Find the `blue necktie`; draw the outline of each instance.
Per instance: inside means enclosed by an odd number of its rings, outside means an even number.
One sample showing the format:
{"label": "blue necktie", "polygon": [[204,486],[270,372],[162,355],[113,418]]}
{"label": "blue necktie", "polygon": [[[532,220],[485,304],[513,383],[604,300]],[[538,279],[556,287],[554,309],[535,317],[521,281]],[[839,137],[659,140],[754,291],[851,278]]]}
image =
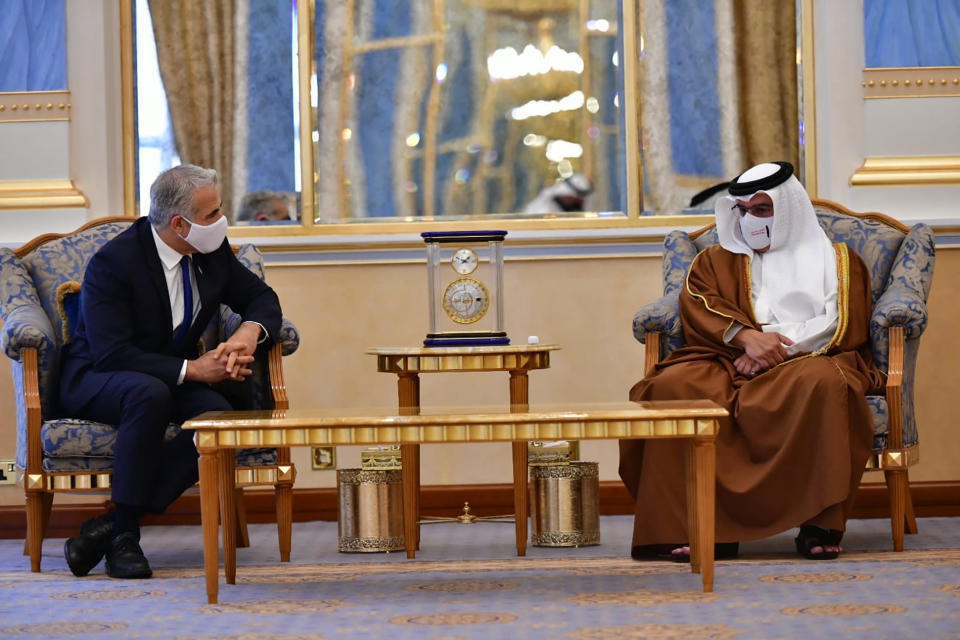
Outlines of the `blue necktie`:
{"label": "blue necktie", "polygon": [[190,281],[190,260],[188,256],[183,256],[180,262],[184,301],[184,313],[183,320],[175,335],[174,340],[179,346],[183,346],[181,343],[185,338],[192,323],[193,302],[192,299],[192,289]]}

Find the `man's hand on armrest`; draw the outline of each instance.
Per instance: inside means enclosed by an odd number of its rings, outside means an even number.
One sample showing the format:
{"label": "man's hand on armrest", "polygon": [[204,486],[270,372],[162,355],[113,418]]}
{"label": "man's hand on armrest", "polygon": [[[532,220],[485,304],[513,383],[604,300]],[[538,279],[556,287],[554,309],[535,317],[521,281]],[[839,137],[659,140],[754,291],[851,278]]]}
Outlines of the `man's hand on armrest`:
{"label": "man's hand on armrest", "polygon": [[[221,343],[212,351],[218,361],[222,362],[227,376],[233,379],[242,379],[240,372],[243,364],[247,364],[253,360],[253,355],[261,336],[262,328],[257,322],[243,322],[238,328],[226,341]],[[241,360],[241,356],[245,359],[249,355],[249,359]],[[249,375],[249,369],[247,373],[241,375]]]}
{"label": "man's hand on armrest", "polygon": [[[247,376],[252,374],[252,370],[246,366],[254,360],[253,355],[247,355],[234,352],[230,356],[220,355],[215,350],[207,352],[195,360],[188,360],[184,380],[212,384],[228,379],[242,381]],[[233,365],[228,368],[227,363],[232,356]]]}

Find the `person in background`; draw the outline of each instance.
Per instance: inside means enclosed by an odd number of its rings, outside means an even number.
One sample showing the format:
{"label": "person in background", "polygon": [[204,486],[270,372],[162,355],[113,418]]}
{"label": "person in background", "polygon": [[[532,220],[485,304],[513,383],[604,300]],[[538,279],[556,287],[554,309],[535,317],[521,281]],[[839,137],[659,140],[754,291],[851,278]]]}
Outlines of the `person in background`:
{"label": "person in background", "polygon": [[567,178],[545,188],[523,208],[523,213],[548,213],[582,211],[588,210],[587,205],[587,200],[593,189],[591,181],[584,175],[579,173],[574,173]]}
{"label": "person in background", "polygon": [[256,224],[286,222],[297,221],[295,211],[291,208],[289,200],[285,194],[273,191],[263,190],[248,193],[242,199],[234,217],[234,223],[239,224]]}

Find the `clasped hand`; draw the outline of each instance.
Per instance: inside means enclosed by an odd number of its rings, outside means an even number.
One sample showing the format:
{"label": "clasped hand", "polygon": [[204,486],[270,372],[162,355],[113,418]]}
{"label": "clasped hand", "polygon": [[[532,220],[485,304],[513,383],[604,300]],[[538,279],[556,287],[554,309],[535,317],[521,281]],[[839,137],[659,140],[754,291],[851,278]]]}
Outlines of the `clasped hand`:
{"label": "clasped hand", "polygon": [[260,333],[260,326],[254,323],[244,323],[225,342],[221,342],[216,348],[205,353],[195,360],[189,361],[186,379],[209,383],[214,383],[229,379],[236,381],[243,381],[245,377],[252,374],[252,370],[248,366],[254,359],[254,353]]}
{"label": "clasped hand", "polygon": [[744,349],[744,353],[734,360],[734,366],[739,373],[746,376],[752,376],[767,370],[785,361],[789,355],[785,347],[794,344],[791,339],[777,332],[763,332],[745,328],[737,333],[731,342]]}

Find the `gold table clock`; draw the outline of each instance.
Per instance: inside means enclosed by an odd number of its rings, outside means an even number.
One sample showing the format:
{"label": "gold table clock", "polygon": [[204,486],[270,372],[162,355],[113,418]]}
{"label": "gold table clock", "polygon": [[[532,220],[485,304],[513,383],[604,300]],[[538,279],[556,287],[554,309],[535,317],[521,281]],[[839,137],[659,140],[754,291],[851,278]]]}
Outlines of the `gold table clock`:
{"label": "gold table clock", "polygon": [[503,327],[503,240],[507,231],[454,231],[450,232],[422,232],[427,248],[429,328],[424,344],[428,347],[493,345],[509,345],[509,339]]}

